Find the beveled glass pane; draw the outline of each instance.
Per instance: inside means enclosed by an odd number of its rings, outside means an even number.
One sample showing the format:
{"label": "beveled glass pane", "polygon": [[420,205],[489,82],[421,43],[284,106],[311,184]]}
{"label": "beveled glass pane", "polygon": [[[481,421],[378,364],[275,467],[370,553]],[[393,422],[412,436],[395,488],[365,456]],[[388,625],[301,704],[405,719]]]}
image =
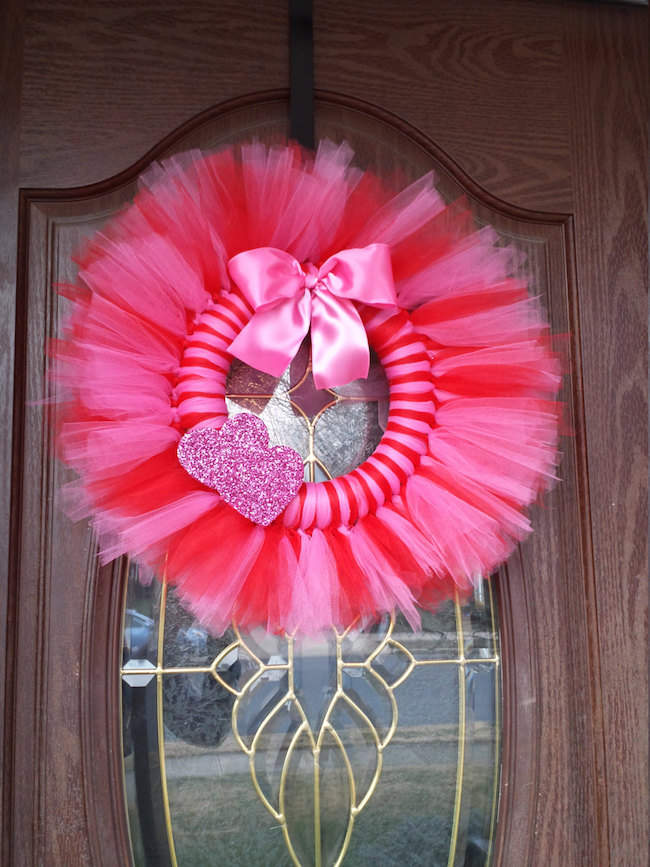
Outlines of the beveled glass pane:
{"label": "beveled glass pane", "polygon": [[[343,475],[353,470],[371,455],[383,434],[377,415],[377,405],[361,401],[351,401],[339,406],[335,406],[325,410],[315,429],[314,438],[314,446],[316,453],[328,469],[332,476]],[[350,446],[350,430],[361,433]]]}
{"label": "beveled glass pane", "polygon": [[397,626],[400,630],[398,639],[405,635],[411,636],[409,646],[416,660],[421,661],[432,659],[440,660],[457,659],[459,650],[457,626],[456,609],[453,600],[448,600],[443,602],[435,612],[421,611],[421,619],[422,623],[420,632],[414,635],[403,617],[398,617]]}
{"label": "beveled glass pane", "polygon": [[125,603],[122,650],[123,665],[132,660],[147,661],[155,665],[157,651],[159,602],[161,589],[160,584],[153,576],[145,576],[135,565],[130,564]]}
{"label": "beveled glass pane", "polygon": [[492,849],[496,809],[495,794],[498,781],[499,758],[498,675],[494,665],[472,663],[465,668],[465,738],[464,765],[461,794],[462,798],[457,851],[466,853],[459,863],[486,864]]}
{"label": "beveled glass pane", "polygon": [[165,776],[161,762],[161,746],[159,735],[157,705],[157,683],[154,676],[146,685],[131,686],[123,681],[122,698],[124,775],[128,817],[135,865],[142,865],[155,863],[165,867],[172,864],[166,825],[166,809]]}
{"label": "beveled glass pane", "polygon": [[385,763],[377,789],[361,816],[353,835],[344,865],[430,865],[447,864],[453,825],[458,753],[458,682],[457,665],[418,667],[398,689],[399,723],[396,733],[384,756]]}
{"label": "beveled glass pane", "polygon": [[245,865],[274,865],[290,867],[291,863],[280,828],[265,809],[252,786],[246,757],[233,741],[223,743],[218,755],[214,751],[191,747],[172,738],[166,744],[166,765],[168,769],[168,785],[169,805],[177,864],[189,867],[241,867]]}
{"label": "beveled glass pane", "polygon": [[477,658],[491,658],[497,656],[497,614],[495,609],[493,595],[488,584],[481,583],[478,587],[471,605],[462,607],[462,612],[466,623],[469,618],[470,626],[464,630],[464,638],[465,654],[468,659]]}

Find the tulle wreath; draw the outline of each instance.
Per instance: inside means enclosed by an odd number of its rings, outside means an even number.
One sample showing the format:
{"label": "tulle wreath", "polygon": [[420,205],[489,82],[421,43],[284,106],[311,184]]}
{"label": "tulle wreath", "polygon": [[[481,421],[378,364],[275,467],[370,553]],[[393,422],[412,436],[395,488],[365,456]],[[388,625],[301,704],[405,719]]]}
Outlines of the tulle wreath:
{"label": "tulle wreath", "polygon": [[[446,206],[428,175],[398,193],[376,175],[351,167],[352,150],[324,142],[314,155],[293,146],[244,145],[205,156],[196,152],[173,158],[145,173],[133,203],[90,239],[79,259],[78,284],[61,289],[74,303],[73,313],[52,349],[62,422],[57,437],[61,457],[79,476],[65,488],[68,511],[75,518],[91,516],[104,562],[125,554],[174,584],[181,602],[206,626],[220,634],[234,618],[241,628],[313,632],[398,608],[417,626],[419,606],[432,607],[458,590],[464,594],[507,559],[515,545],[532,530],[525,509],[555,480],[561,372],[543,311],[522,280],[511,277],[519,261],[515,250],[498,245],[492,228],[477,229],[463,201]],[[349,474],[327,482],[305,483],[288,508],[266,527],[251,522],[184,470],[176,454],[183,433],[197,427],[221,427],[226,420],[225,383],[232,356],[228,349],[254,312],[228,274],[229,259],[242,251],[269,246],[317,266],[339,250],[371,244],[388,244],[399,311],[357,306],[370,341],[384,366],[390,386],[389,420],[382,440],[370,459]]]}

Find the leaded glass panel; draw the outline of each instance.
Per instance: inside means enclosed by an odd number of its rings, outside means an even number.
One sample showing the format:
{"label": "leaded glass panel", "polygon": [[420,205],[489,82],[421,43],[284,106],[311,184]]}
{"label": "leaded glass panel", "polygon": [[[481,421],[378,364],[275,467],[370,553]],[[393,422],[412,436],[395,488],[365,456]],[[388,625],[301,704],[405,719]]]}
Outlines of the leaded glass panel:
{"label": "leaded glass panel", "polygon": [[[241,867],[298,865],[481,865],[490,864],[497,808],[500,742],[499,643],[494,599],[489,583],[482,583],[471,600],[454,599],[423,615],[421,631],[413,632],[400,615],[313,639],[238,633],[236,625],[223,636],[210,635],[178,602],[171,587],[145,579],[133,565],[126,591],[122,680],[125,785],[135,864]],[[306,345],[279,381],[237,363],[231,367],[228,391],[229,412],[250,411],[263,417],[272,443],[290,445],[304,456],[305,478],[316,481],[350,471],[370,454],[381,437],[387,413],[387,385],[381,366],[374,362],[368,379],[331,391],[316,391],[311,380],[308,349]]]}

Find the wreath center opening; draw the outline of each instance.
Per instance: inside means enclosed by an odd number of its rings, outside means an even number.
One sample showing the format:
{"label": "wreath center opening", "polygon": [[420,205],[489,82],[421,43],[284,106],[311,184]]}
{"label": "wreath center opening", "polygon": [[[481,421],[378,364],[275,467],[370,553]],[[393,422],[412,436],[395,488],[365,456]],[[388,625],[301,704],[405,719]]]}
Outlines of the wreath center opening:
{"label": "wreath center opening", "polygon": [[279,379],[262,372],[236,359],[231,363],[226,382],[226,402],[229,418],[241,412],[250,412],[262,418],[269,432],[269,444],[290,446],[302,457],[305,467],[305,481],[319,482],[347,474],[358,467],[373,453],[383,436],[388,416],[389,385],[381,363],[372,350],[369,376],[332,389],[318,389],[314,382],[311,369],[310,341],[307,337],[289,366]]}

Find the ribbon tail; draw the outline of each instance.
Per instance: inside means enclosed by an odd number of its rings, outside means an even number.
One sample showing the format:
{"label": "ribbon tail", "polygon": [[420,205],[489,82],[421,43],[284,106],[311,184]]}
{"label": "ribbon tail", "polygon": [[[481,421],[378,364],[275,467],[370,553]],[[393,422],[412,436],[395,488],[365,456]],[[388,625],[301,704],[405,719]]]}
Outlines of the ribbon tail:
{"label": "ribbon tail", "polygon": [[268,309],[255,312],[247,324],[233,341],[229,348],[231,354],[250,366],[275,377],[280,377],[284,372],[296,354],[309,328],[310,298],[307,290],[300,299],[285,299]]}
{"label": "ribbon tail", "polygon": [[316,289],[312,299],[311,335],[312,353],[312,372],[315,385],[320,389],[329,388],[346,384],[356,379],[368,377],[369,367],[369,347],[364,325],[358,312],[351,301],[334,297],[328,290]]}

